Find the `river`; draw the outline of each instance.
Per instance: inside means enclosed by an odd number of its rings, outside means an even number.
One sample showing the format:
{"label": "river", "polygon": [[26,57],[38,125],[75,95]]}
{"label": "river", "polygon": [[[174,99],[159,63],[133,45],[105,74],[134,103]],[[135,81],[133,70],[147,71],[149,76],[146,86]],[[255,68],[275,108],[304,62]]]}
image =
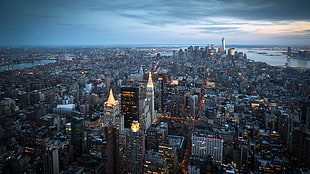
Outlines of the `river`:
{"label": "river", "polygon": [[47,59],[49,60],[40,60],[29,63],[12,64],[8,65],[0,66],[0,72],[4,71],[5,70],[14,70],[21,69],[30,68],[37,65],[44,65],[50,63],[54,63],[57,61],[55,60],[51,60]]}
{"label": "river", "polygon": [[246,54],[248,59],[253,60],[257,62],[265,62],[270,65],[273,66],[284,66],[287,64],[288,67],[303,68],[310,68],[310,59],[303,59],[287,58],[286,55],[282,55],[282,52],[286,52],[284,51],[272,50],[264,49],[260,49],[242,48],[235,48],[236,51],[245,53]]}
{"label": "river", "polygon": [[[284,52],[284,51],[255,48],[235,48],[236,51],[245,53],[246,54],[248,59],[253,60],[257,62],[265,62],[270,65],[273,66],[284,66],[286,65],[290,67],[306,68],[310,68],[310,59],[302,59],[288,58],[280,52]],[[38,65],[42,65],[56,62],[56,60],[38,60],[40,61],[35,61],[31,63],[11,64],[11,65],[0,66],[0,72],[8,69],[12,70],[28,68]],[[172,51],[168,53],[166,51],[165,55],[172,55]],[[67,58],[72,60],[72,57]]]}

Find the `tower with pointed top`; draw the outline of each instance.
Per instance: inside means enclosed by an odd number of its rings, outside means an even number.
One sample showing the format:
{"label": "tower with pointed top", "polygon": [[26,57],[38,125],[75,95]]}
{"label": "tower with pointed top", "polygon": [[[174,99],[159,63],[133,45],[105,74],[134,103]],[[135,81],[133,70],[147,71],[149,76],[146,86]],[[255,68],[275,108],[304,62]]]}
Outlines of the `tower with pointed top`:
{"label": "tower with pointed top", "polygon": [[108,123],[112,123],[116,125],[118,129],[120,129],[121,132],[123,129],[123,121],[122,117],[120,113],[120,104],[118,100],[115,100],[112,89],[110,89],[108,100],[105,102],[104,103],[104,115],[102,119],[101,120],[102,126],[103,126]]}
{"label": "tower with pointed top", "polygon": [[151,71],[149,74],[148,81],[146,89],[146,107],[147,107],[146,111],[148,111],[145,116],[146,116],[146,130],[149,127],[156,118],[155,108],[154,97],[154,88],[152,78],[152,76]]}
{"label": "tower with pointed top", "polygon": [[139,74],[143,75],[143,67],[141,66],[140,65]]}
{"label": "tower with pointed top", "polygon": [[226,46],[225,43],[226,45],[225,41],[224,36],[222,39],[222,52],[225,53],[226,51]]}

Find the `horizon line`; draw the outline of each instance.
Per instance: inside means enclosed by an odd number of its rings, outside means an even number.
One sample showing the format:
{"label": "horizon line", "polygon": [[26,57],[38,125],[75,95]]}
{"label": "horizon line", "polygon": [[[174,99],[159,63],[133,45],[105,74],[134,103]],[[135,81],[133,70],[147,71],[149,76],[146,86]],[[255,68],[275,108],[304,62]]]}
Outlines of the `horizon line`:
{"label": "horizon line", "polygon": [[[181,44],[171,44],[173,43],[167,44],[141,44],[138,43],[134,44],[84,44],[86,45],[80,44],[62,44],[64,45],[58,44],[43,44],[39,45],[33,44],[34,45],[29,44],[13,45],[15,44],[9,45],[0,45],[0,48],[11,47],[150,47],[152,46],[157,47],[161,46],[162,47],[166,46],[169,47],[191,46],[211,46],[212,44],[215,46],[221,46],[221,44],[216,44],[212,43],[208,44],[197,43],[193,44],[194,43],[188,44],[187,43]],[[264,47],[278,47],[276,46],[283,47],[306,47],[310,46],[310,45],[301,45],[295,44],[291,45],[285,44],[226,44],[226,47],[230,47],[233,48],[233,46],[242,46],[251,47],[255,46]]]}

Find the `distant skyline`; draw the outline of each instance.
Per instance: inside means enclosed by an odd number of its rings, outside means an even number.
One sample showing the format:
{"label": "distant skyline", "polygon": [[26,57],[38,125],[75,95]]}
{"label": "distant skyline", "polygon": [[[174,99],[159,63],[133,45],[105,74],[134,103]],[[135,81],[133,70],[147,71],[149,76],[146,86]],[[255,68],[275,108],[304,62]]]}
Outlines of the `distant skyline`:
{"label": "distant skyline", "polygon": [[310,0],[256,0],[252,1],[246,0],[132,0],[116,0],[112,1],[100,0],[7,0],[0,2],[0,46],[7,46],[14,45],[18,46],[79,45],[121,45],[154,44],[211,44],[220,45],[222,36],[228,45],[310,45],[310,14],[309,10]]}

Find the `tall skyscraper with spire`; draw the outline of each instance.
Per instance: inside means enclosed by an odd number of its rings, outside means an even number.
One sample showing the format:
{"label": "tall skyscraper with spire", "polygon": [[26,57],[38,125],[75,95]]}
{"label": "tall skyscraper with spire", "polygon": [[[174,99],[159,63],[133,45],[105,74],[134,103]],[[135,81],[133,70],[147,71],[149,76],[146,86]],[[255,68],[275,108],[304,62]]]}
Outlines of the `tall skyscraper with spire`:
{"label": "tall skyscraper with spire", "polygon": [[225,43],[226,45],[225,40],[223,36],[222,41],[222,50],[224,54],[226,51],[226,47]]}
{"label": "tall skyscraper with spire", "polygon": [[104,115],[102,119],[101,117],[101,122],[103,125],[101,126],[103,126],[108,123],[112,123],[116,125],[119,130],[122,131],[124,127],[123,118],[121,114],[120,113],[120,104],[118,100],[115,100],[112,89],[110,89],[108,100],[105,102],[104,103]]}
{"label": "tall skyscraper with spire", "polygon": [[154,88],[152,78],[152,76],[151,71],[149,74],[148,81],[146,89],[146,103],[147,109],[145,110],[149,112],[146,113],[146,130],[149,127],[156,118],[155,108],[154,95]]}

